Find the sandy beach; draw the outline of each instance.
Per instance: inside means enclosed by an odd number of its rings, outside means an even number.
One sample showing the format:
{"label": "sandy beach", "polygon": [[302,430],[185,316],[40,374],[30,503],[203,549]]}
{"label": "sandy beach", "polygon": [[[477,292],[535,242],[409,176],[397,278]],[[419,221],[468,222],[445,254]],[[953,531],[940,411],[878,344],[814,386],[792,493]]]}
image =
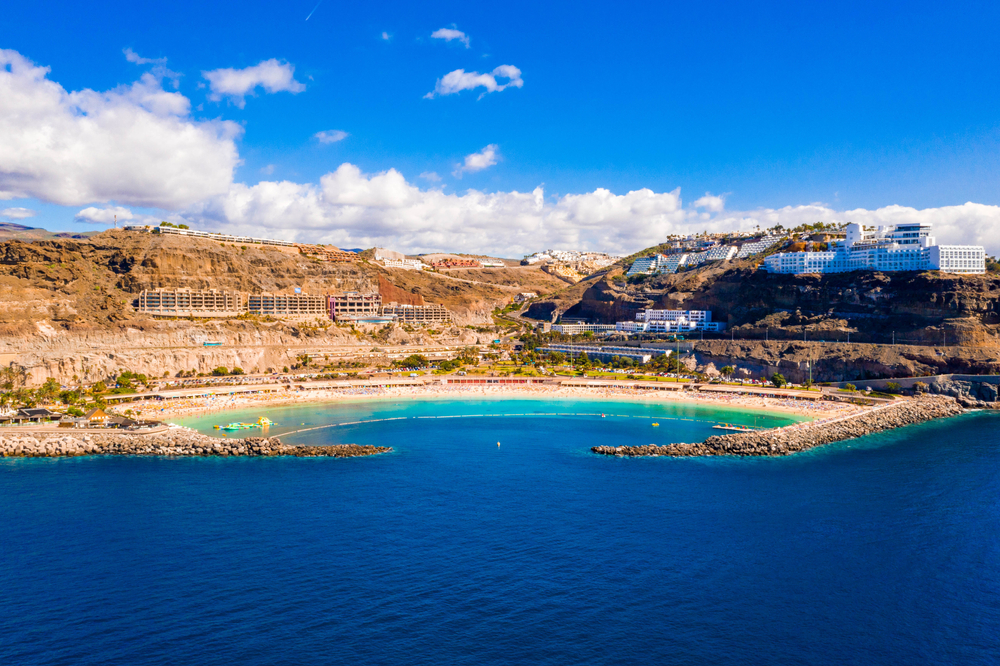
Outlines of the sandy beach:
{"label": "sandy beach", "polygon": [[189,397],[166,400],[146,400],[115,406],[113,410],[120,413],[130,409],[145,418],[167,421],[176,418],[248,408],[373,399],[438,399],[487,398],[512,399],[550,399],[567,398],[690,403],[792,414],[822,420],[846,416],[864,408],[844,403],[778,398],[744,394],[726,394],[692,391],[666,391],[614,388],[602,386],[588,387],[443,385],[428,387],[363,387],[328,389],[291,390],[287,389],[269,393]]}

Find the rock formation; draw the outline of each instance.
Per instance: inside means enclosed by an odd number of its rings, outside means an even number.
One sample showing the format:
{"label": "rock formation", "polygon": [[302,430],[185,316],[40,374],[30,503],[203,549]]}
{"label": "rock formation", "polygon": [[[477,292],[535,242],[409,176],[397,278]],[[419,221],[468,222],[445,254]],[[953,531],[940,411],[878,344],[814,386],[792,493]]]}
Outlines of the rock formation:
{"label": "rock formation", "polygon": [[963,409],[954,399],[935,396],[926,396],[864,411],[859,414],[826,422],[816,422],[781,428],[711,437],[701,443],[681,443],[662,446],[653,445],[633,446],[592,446],[593,453],[622,457],[647,456],[671,456],[675,457],[724,455],[743,456],[781,456],[800,452],[816,447],[939,418],[954,416],[963,413]]}
{"label": "rock formation", "polygon": [[207,436],[185,429],[172,429],[165,432],[153,434],[109,433],[95,433],[66,435],[54,433],[37,437],[28,434],[0,437],[0,457],[66,457],[94,455],[188,456],[253,457],[293,456],[298,457],[357,457],[389,452],[391,447],[349,444],[328,446],[299,446],[282,444],[278,438],[219,439]]}

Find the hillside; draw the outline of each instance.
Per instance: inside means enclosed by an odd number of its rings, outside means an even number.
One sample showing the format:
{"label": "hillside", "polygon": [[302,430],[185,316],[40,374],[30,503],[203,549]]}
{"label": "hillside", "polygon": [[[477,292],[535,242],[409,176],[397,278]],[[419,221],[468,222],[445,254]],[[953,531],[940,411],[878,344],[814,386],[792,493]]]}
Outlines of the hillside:
{"label": "hillside", "polygon": [[[203,239],[109,230],[89,238],[0,242],[0,365],[14,361],[27,367],[34,382],[51,375],[64,382],[76,377],[98,379],[121,367],[158,375],[182,370],[204,372],[220,365],[262,370],[294,363],[296,347],[377,344],[473,344],[479,337],[464,327],[491,325],[493,309],[507,304],[518,291],[551,292],[564,283],[536,269],[515,268],[456,271],[454,275],[386,269],[368,262],[332,263],[309,259],[289,249],[264,246],[236,246]],[[307,327],[280,322],[159,320],[137,314],[131,305],[142,289],[183,288],[289,293],[297,286],[305,293],[322,294],[351,290],[384,292],[387,301],[440,303],[453,312],[455,325],[434,333],[396,329],[376,339],[371,331],[360,335],[338,326]],[[200,343],[213,338],[231,342],[223,349],[205,349]]]}

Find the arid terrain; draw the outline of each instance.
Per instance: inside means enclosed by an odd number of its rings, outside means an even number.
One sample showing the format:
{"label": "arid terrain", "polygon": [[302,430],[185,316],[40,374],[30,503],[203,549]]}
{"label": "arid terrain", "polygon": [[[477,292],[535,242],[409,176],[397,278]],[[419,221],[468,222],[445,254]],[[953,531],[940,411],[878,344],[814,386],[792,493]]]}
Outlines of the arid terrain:
{"label": "arid terrain", "polygon": [[[320,262],[301,255],[291,248],[225,244],[209,240],[113,230],[88,238],[0,242],[0,364],[15,362],[25,367],[33,384],[51,376],[62,382],[93,381],[123,368],[156,376],[184,371],[206,372],[220,366],[262,371],[292,364],[299,354],[328,347],[370,347],[374,345],[433,344],[464,345],[493,337],[468,328],[493,325],[492,311],[509,303],[518,291],[552,292],[566,283],[531,266],[441,272],[388,270],[366,260],[353,263]],[[440,303],[452,311],[455,323],[432,330],[338,326],[327,320],[303,322],[261,321],[251,317],[231,320],[155,319],[137,314],[132,305],[142,289],[181,288],[290,293],[295,286],[310,295],[350,291],[381,292],[385,301]],[[208,340],[225,342],[222,347],[203,347]]]}

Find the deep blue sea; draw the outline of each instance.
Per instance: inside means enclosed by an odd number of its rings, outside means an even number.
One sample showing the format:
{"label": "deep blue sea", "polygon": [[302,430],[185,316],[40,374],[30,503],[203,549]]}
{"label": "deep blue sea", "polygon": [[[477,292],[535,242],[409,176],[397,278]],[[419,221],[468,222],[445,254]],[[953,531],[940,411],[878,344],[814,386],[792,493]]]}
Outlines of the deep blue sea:
{"label": "deep blue sea", "polygon": [[[995,664],[1000,662],[1000,414],[975,413],[775,459],[614,459],[590,454],[593,444],[693,441],[707,437],[716,421],[754,423],[754,414],[683,406],[591,401],[385,401],[221,414],[188,421],[199,428],[267,415],[277,422],[271,434],[353,422],[284,436],[289,443],[389,443],[392,454],[356,459],[183,459],[102,457],[44,460],[0,460],[0,664]],[[757,414],[758,425],[777,425],[782,417]]]}

